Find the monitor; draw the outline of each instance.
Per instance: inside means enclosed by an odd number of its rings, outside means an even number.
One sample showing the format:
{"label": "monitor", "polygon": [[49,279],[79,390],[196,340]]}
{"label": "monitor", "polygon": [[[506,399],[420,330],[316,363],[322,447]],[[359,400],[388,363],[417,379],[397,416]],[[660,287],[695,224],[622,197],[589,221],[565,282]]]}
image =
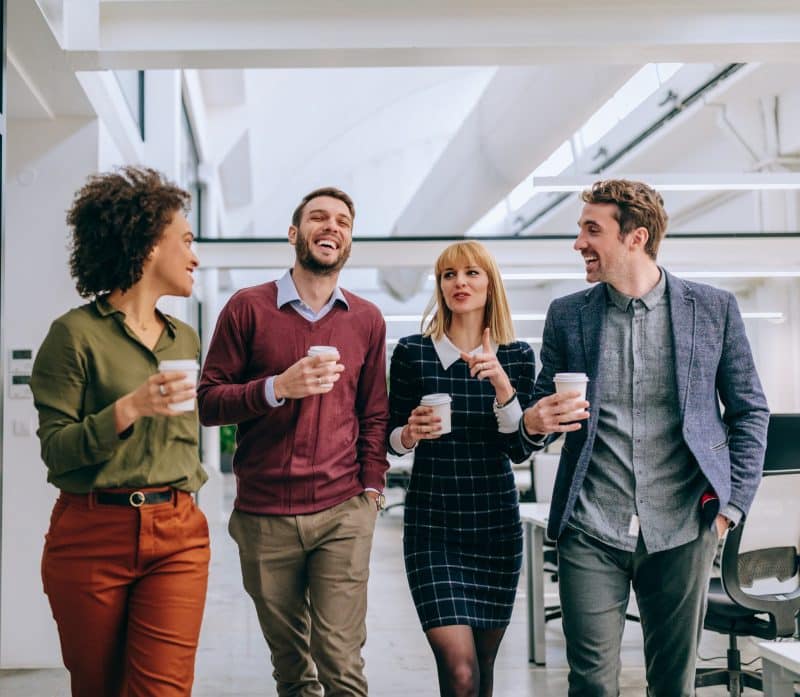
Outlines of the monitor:
{"label": "monitor", "polygon": [[794,472],[800,472],[800,413],[788,414],[771,414],[769,420],[766,452],[764,466],[764,474]]}

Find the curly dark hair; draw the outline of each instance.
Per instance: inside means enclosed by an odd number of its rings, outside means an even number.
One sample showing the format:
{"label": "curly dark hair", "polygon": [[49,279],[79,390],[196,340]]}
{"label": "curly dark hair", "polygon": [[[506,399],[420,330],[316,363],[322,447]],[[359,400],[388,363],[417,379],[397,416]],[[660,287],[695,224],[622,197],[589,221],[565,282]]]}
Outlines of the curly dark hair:
{"label": "curly dark hair", "polygon": [[662,196],[648,185],[642,182],[621,179],[596,181],[590,190],[583,191],[581,197],[584,203],[599,204],[614,204],[617,209],[615,217],[620,227],[620,235],[622,239],[633,230],[639,227],[647,228],[649,234],[644,251],[655,261],[660,243],[667,231],[668,216],[665,210]]}
{"label": "curly dark hair", "polygon": [[72,231],[70,251],[70,272],[75,279],[78,293],[83,297],[102,295],[117,289],[126,291],[141,279],[145,261],[177,211],[187,213],[191,197],[189,193],[170,182],[158,171],[144,167],[126,166],[115,171],[90,176],[85,185],[76,193],[66,219]]}

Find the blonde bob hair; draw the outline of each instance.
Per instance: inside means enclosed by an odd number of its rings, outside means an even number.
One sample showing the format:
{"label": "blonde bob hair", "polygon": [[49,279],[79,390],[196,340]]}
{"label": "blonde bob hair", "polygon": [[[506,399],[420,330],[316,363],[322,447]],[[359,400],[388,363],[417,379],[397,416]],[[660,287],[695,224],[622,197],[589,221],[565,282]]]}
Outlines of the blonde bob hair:
{"label": "blonde bob hair", "polygon": [[[464,241],[452,244],[443,251],[435,263],[435,292],[423,314],[422,327],[424,336],[429,336],[436,340],[441,339],[451,325],[453,314],[446,304],[441,288],[442,276],[445,270],[462,266],[477,266],[484,270],[488,277],[487,299],[484,311],[484,327],[489,327],[492,340],[499,345],[511,343],[515,338],[508,302],[498,266],[488,250],[478,241]],[[425,323],[430,314],[430,319]]]}

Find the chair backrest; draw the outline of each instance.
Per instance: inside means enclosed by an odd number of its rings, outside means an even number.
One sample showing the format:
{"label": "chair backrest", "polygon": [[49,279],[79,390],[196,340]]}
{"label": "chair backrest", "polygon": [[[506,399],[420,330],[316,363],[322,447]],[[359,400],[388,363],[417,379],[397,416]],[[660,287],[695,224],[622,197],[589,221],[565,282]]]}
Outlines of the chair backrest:
{"label": "chair backrest", "polygon": [[769,613],[775,624],[776,636],[791,636],[796,631],[796,617],[800,609],[800,472],[764,476],[752,506],[745,520],[728,534],[722,554],[722,581],[726,591],[733,601],[742,606],[756,611]]}

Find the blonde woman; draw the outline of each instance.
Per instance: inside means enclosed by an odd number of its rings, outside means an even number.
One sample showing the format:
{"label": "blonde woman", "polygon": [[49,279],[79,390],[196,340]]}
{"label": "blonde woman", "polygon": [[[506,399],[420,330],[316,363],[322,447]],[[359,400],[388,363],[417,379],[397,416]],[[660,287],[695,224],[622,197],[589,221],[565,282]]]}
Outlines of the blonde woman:
{"label": "blonde woman", "polygon": [[[435,264],[436,290],[425,317],[434,312],[422,334],[402,338],[392,356],[390,374],[390,448],[396,455],[415,450],[413,471],[405,505],[404,552],[407,576],[417,612],[436,659],[441,696],[491,697],[494,661],[512,611],[522,558],[522,537],[517,494],[510,462],[525,460],[531,447],[518,431],[522,411],[532,400],[535,355],[526,343],[515,341],[506,295],[496,263],[480,242],[468,241],[452,244],[440,256]],[[444,435],[431,407],[419,406],[423,394],[445,393],[451,396],[451,432]]]}

